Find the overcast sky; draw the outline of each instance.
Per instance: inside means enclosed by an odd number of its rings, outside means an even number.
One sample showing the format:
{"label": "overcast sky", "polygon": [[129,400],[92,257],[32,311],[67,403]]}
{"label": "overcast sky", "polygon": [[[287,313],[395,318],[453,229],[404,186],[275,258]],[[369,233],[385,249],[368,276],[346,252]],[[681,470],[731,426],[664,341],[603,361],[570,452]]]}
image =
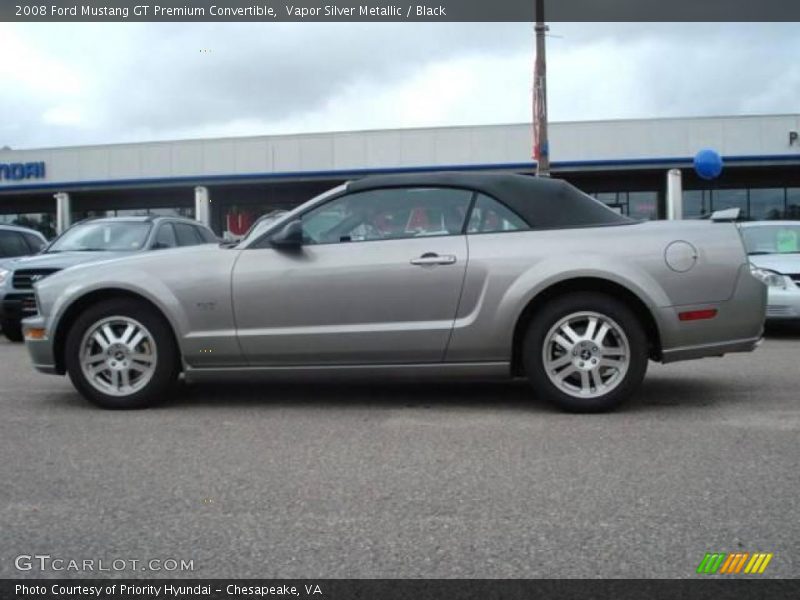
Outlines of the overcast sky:
{"label": "overcast sky", "polygon": [[[0,145],[16,148],[186,138],[403,127],[521,122],[530,121],[533,54],[532,24],[134,24],[0,24]],[[800,24],[553,24],[548,41],[548,74],[550,117],[554,121],[650,117],[800,112]]]}

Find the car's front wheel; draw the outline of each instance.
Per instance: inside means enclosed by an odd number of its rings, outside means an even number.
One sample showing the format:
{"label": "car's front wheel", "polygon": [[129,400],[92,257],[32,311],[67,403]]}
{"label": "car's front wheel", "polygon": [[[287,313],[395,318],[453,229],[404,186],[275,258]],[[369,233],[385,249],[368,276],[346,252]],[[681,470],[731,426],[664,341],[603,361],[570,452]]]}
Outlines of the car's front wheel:
{"label": "car's front wheel", "polygon": [[67,336],[65,347],[65,362],[70,379],[78,390],[90,401],[104,408],[115,409],[144,408],[162,400],[177,378],[179,363],[178,351],[168,323],[158,312],[142,302],[128,299],[114,299],[91,306],[77,318]]}
{"label": "car's front wheel", "polygon": [[646,336],[639,320],[626,304],[604,294],[587,292],[570,294],[556,298],[541,308],[531,321],[523,346],[523,362],[526,374],[537,392],[563,409],[574,412],[598,412],[612,409],[630,397],[640,385],[647,369],[648,349]]}

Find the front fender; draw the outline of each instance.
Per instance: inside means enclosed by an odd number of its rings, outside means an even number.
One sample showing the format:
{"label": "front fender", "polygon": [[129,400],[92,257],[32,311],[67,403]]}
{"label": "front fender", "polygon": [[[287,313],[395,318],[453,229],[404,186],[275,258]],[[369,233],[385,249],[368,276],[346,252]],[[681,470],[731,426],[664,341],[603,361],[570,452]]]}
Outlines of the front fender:
{"label": "front fender", "polygon": [[69,314],[70,309],[87,297],[96,293],[107,293],[120,292],[141,297],[153,304],[168,321],[183,352],[182,342],[189,329],[189,322],[185,309],[170,288],[157,278],[140,269],[125,269],[125,278],[99,278],[84,276],[73,277],[60,294],[53,301],[47,325],[47,329],[53,339],[61,332],[60,328],[65,324],[64,317]]}

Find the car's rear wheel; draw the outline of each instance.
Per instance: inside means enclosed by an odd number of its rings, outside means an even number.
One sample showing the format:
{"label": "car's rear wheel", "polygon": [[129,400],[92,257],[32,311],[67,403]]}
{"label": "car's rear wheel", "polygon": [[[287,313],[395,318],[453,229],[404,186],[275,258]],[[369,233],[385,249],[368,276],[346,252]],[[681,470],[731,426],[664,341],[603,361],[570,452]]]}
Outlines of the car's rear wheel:
{"label": "car's rear wheel", "polygon": [[155,310],[143,303],[127,299],[116,299],[93,305],[78,317],[68,334],[65,346],[65,362],[70,379],[78,390],[89,400],[99,406],[111,409],[132,409],[150,406],[163,399],[177,378],[179,363],[178,351],[168,323]]}
{"label": "car's rear wheel", "polygon": [[530,323],[523,345],[523,367],[535,390],[562,409],[574,412],[599,412],[613,409],[626,400],[638,389],[646,372],[648,360],[648,348],[646,336],[640,321],[627,305],[605,294],[585,292],[566,295],[554,299],[541,308]]}
{"label": "car's rear wheel", "polygon": [[20,320],[19,321],[4,319],[0,321],[0,327],[2,332],[9,341],[16,342],[23,342],[23,334]]}

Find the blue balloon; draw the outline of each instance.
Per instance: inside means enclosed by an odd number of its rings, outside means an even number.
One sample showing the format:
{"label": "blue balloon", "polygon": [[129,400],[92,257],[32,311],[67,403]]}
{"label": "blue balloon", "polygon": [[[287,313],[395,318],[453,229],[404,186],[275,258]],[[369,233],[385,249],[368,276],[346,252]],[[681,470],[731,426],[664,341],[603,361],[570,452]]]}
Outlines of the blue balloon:
{"label": "blue balloon", "polygon": [[708,180],[713,180],[719,176],[723,167],[723,162],[721,156],[715,151],[711,149],[703,149],[698,152],[694,158],[694,168],[699,177]]}

